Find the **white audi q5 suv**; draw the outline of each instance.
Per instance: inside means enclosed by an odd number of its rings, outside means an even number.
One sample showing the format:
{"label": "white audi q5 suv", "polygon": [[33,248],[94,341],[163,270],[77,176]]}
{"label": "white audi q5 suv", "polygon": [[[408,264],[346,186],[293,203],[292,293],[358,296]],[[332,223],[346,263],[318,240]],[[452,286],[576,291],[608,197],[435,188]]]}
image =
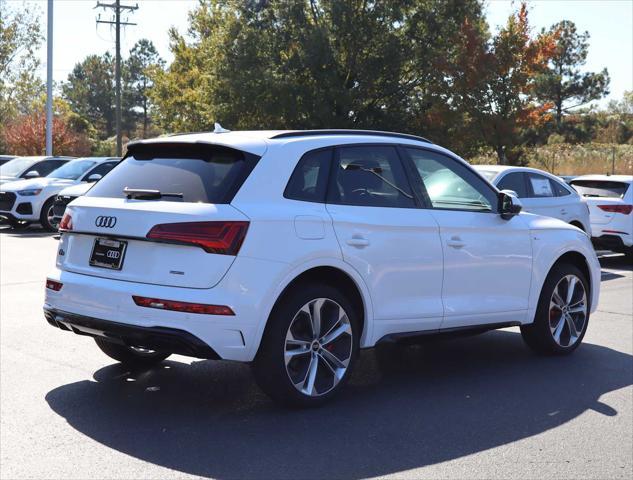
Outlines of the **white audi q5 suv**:
{"label": "white audi q5 suv", "polygon": [[[152,366],[174,353],[203,358],[251,362],[257,382],[270,397],[285,404],[319,405],[337,393],[350,377],[359,349],[383,343],[447,332],[481,331],[518,325],[528,346],[542,353],[569,354],[580,344],[599,299],[600,267],[587,234],[561,221],[520,212],[520,200],[495,189],[462,159],[422,138],[403,134],[354,130],[229,132],[219,128],[217,133],[183,135],[130,143],[126,157],[85,195],[69,204],[60,226],[61,233],[56,264],[46,283],[45,317],[52,326],[93,337],[100,348],[112,358],[131,365]],[[425,183],[442,171],[445,182]]]}

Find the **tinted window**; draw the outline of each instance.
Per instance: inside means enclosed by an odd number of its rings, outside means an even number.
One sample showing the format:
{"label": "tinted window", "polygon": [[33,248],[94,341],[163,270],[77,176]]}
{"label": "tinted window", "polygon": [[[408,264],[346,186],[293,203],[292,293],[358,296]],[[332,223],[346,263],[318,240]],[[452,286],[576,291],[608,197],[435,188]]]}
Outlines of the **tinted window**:
{"label": "tinted window", "polygon": [[433,207],[439,209],[453,209],[491,212],[496,212],[498,200],[497,192],[488,184],[476,174],[460,162],[436,153],[420,149],[406,149],[422,181],[423,186]]}
{"label": "tinted window", "polygon": [[334,203],[352,205],[382,207],[395,207],[406,208],[415,207],[413,196],[401,163],[395,148],[387,146],[365,146],[361,147],[340,147],[336,151],[331,183],[328,194],[328,203]]}
{"label": "tinted window", "polygon": [[546,198],[555,196],[553,182],[550,181],[550,179],[542,175],[537,174],[533,173],[528,173],[528,183],[530,191],[530,196],[536,198]]}
{"label": "tinted window", "polygon": [[610,197],[623,198],[629,186],[627,183],[614,181],[592,180],[572,180],[571,185],[582,195],[588,197]]}
{"label": "tinted window", "polygon": [[554,180],[550,180],[551,184],[552,183],[555,195],[559,197],[570,195],[571,193],[566,187],[559,182]]}
{"label": "tinted window", "polygon": [[525,174],[520,172],[514,172],[506,175],[501,179],[497,185],[498,189],[501,190],[507,189],[508,190],[512,190],[516,192],[519,198],[524,198],[528,196],[527,191],[525,180]]}
{"label": "tinted window", "polygon": [[46,176],[48,175],[59,167],[63,165],[65,162],[57,160],[44,160],[46,161],[41,161],[35,164],[31,167],[27,169],[22,176],[24,176],[30,171],[34,170],[38,172],[40,176]]}
{"label": "tinted window", "polygon": [[298,163],[289,181],[284,194],[286,198],[305,201],[318,202],[324,202],[327,188],[328,175],[329,167],[332,155],[332,150],[328,149],[313,152],[309,152],[304,155]]}
{"label": "tinted window", "polygon": [[131,156],[121,161],[112,171],[88,191],[88,196],[101,197],[126,198],[125,189],[157,190],[163,194],[175,194],[177,195],[161,197],[163,201],[218,203],[229,203],[255,164],[257,157],[227,148],[207,149],[206,153],[199,155],[192,151],[191,156],[182,149],[170,147],[168,158],[157,152],[146,155]]}
{"label": "tinted window", "polygon": [[85,181],[91,176],[96,174],[104,176],[114,168],[118,162],[106,162],[98,165],[94,168],[88,172],[84,178]]}

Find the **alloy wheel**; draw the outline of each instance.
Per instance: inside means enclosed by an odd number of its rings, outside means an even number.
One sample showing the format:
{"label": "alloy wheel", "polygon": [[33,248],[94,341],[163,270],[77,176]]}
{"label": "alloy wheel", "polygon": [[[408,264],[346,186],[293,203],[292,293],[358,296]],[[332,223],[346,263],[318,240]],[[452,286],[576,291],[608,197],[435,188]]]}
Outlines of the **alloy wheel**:
{"label": "alloy wheel", "polygon": [[295,315],[288,329],[285,340],[284,359],[287,373],[294,387],[304,395],[315,397],[323,395],[334,389],[346,374],[351,358],[353,347],[353,330],[347,313],[337,302],[326,298],[317,298],[306,303]]}
{"label": "alloy wheel", "polygon": [[572,274],[563,277],[554,288],[549,307],[549,323],[550,331],[555,342],[562,347],[570,347],[576,343],[583,332],[587,318],[587,312],[588,308],[585,288],[581,280],[576,276]]}

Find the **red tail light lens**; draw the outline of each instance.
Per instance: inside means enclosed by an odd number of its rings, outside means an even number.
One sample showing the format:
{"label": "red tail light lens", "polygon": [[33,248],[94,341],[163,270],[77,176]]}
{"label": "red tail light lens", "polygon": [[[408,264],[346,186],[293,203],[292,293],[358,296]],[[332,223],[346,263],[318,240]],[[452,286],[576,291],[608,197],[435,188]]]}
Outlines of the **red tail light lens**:
{"label": "red tail light lens", "polygon": [[59,230],[65,231],[69,231],[73,229],[72,218],[69,213],[64,213],[64,214],[61,221],[59,225]]}
{"label": "red tail light lens", "polygon": [[55,291],[60,291],[63,286],[64,285],[60,282],[55,281],[47,278],[46,283],[46,288]]}
{"label": "red tail light lens", "polygon": [[616,204],[614,205],[597,205],[601,210],[612,213],[620,213],[626,215],[630,214],[633,210],[633,205]]}
{"label": "red tail light lens", "polygon": [[232,255],[237,255],[247,233],[249,222],[241,221],[213,221],[211,222],[192,222],[161,224],[154,226],[147,235],[148,239],[173,243],[196,245],[202,248],[209,253]]}
{"label": "red tail light lens", "polygon": [[151,298],[138,296],[132,296],[133,299],[137,306],[152,308],[198,314],[217,315],[222,315],[233,316],[235,314],[231,308],[227,306],[217,305],[203,304],[184,302]]}

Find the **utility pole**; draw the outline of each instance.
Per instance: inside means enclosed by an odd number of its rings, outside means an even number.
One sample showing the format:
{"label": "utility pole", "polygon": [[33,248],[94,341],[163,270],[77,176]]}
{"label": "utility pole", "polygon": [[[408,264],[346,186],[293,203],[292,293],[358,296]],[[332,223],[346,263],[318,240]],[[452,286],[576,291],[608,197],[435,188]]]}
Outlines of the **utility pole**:
{"label": "utility pole", "polygon": [[52,156],[53,152],[53,131],[53,113],[52,109],[53,97],[53,91],[52,87],[53,81],[53,0],[48,0],[47,11],[47,87],[46,110],[46,136],[45,140],[47,156]]}
{"label": "utility pole", "polygon": [[121,11],[127,11],[131,12],[138,9],[138,3],[134,6],[128,5],[121,5],[120,0],[115,0],[114,3],[109,4],[98,2],[95,8],[111,9],[114,10],[114,16],[112,20],[101,20],[99,15],[96,21],[97,24],[101,23],[115,26],[116,37],[115,58],[115,79],[116,83],[115,92],[116,99],[115,108],[116,134],[116,155],[121,157],[122,153],[121,122],[121,65],[120,42],[120,26],[133,26],[137,23],[121,22]]}

